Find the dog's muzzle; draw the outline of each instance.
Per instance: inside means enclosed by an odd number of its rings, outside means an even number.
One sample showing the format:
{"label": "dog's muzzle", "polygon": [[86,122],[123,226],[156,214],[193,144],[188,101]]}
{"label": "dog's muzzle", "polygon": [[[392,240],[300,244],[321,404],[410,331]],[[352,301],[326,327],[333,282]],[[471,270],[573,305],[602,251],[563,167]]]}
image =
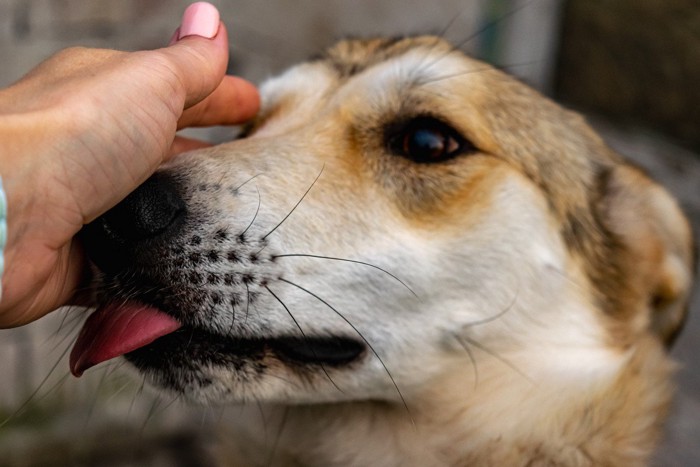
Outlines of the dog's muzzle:
{"label": "dog's muzzle", "polygon": [[101,271],[114,274],[122,270],[143,255],[149,255],[158,250],[158,247],[179,233],[184,223],[187,211],[177,183],[174,178],[164,173],[156,173],[116,206],[83,228],[80,235],[87,255]]}
{"label": "dog's muzzle", "polygon": [[[262,281],[273,280],[260,273],[258,280],[243,268],[239,272],[236,267],[240,259],[229,254],[243,255],[246,250],[262,249],[265,244],[236,244],[221,252],[210,250],[208,255],[199,251],[201,238],[192,234],[193,228],[202,226],[201,218],[188,210],[188,196],[179,178],[159,171],[111,210],[84,227],[80,234],[86,253],[98,270],[97,310],[87,319],[70,356],[71,371],[77,376],[96,364],[123,355],[141,370],[168,369],[175,354],[182,355],[182,360],[237,365],[272,355],[290,365],[342,367],[359,359],[366,351],[364,343],[356,338],[339,335],[308,335],[293,333],[237,336],[233,331],[235,307],[243,307],[239,302],[222,302],[226,290],[239,288],[247,292],[253,287],[266,288]],[[209,328],[206,316],[215,314],[213,310],[228,310],[232,319],[227,333],[213,332]],[[227,272],[215,276],[203,261],[204,256],[218,268],[225,260]],[[187,280],[204,274],[215,279],[213,283],[193,285]],[[220,287],[213,295],[207,295],[207,285]],[[247,315],[252,295],[248,293],[244,310]],[[191,245],[195,237],[197,245]],[[249,273],[250,285],[246,282]]]}

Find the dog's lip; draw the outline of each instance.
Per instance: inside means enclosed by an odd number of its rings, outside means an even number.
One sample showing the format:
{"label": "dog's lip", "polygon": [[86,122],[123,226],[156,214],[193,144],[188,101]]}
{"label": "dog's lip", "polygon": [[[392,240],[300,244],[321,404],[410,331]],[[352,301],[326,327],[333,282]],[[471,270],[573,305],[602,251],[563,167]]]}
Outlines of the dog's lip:
{"label": "dog's lip", "polygon": [[343,366],[354,361],[364,353],[365,347],[362,342],[355,339],[338,336],[326,336],[322,337],[308,336],[280,337],[271,342],[271,346],[281,358],[297,363],[336,366]]}
{"label": "dog's lip", "polygon": [[83,372],[93,366],[105,361],[125,354],[147,345],[160,337],[170,334],[181,327],[181,323],[174,318],[155,307],[135,302],[112,303],[99,308],[88,317],[72,349],[69,361],[72,374],[77,377],[81,376]]}
{"label": "dog's lip", "polygon": [[363,342],[351,337],[339,335],[300,335],[286,334],[274,336],[243,337],[217,334],[200,328],[182,326],[181,328],[127,354],[126,358],[138,368],[145,370],[162,369],[171,367],[179,362],[188,361],[188,369],[193,362],[236,366],[246,360],[252,362],[265,359],[269,355],[273,355],[284,363],[299,366],[343,367],[354,362],[367,352]]}

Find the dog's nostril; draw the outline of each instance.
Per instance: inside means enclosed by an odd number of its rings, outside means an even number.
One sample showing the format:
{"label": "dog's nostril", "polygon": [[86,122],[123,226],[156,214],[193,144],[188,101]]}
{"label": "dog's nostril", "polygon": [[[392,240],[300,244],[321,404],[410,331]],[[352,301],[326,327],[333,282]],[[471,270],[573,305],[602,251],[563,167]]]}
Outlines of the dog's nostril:
{"label": "dog's nostril", "polygon": [[125,261],[130,261],[130,255],[134,255],[139,245],[153,239],[175,232],[183,222],[185,215],[185,204],[181,196],[177,184],[172,177],[164,173],[156,173],[115,207],[85,227],[81,234],[88,256],[103,270],[120,269]]}
{"label": "dog's nostril", "polygon": [[112,235],[126,241],[135,241],[148,239],[160,235],[171,227],[175,221],[184,214],[185,206],[171,178],[161,174],[156,174],[150,178],[129,195],[120,203],[102,216],[103,223]]}

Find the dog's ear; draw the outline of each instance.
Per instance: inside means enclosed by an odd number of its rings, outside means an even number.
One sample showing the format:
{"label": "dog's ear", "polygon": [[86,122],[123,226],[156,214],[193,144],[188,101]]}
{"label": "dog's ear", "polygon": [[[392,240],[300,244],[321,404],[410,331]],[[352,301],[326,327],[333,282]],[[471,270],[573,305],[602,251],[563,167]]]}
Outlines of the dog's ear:
{"label": "dog's ear", "polygon": [[606,224],[619,241],[626,252],[618,265],[626,283],[627,305],[632,305],[635,315],[643,318],[646,325],[668,346],[672,344],[682,327],[687,311],[688,301],[693,280],[694,262],[693,242],[691,229],[679,206],[666,190],[646,176],[641,170],[628,165],[619,165],[613,169],[609,178],[605,197],[606,213]]}

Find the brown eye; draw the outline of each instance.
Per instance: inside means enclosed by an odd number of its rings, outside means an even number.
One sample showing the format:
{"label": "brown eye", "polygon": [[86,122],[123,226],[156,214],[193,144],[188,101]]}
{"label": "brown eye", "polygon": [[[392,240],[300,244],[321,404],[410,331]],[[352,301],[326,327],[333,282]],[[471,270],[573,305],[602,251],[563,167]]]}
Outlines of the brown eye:
{"label": "brown eye", "polygon": [[457,131],[438,120],[428,117],[419,117],[408,122],[391,131],[389,136],[388,145],[390,152],[407,158],[415,162],[424,163],[439,162],[449,159],[466,152],[473,152],[475,149],[473,145],[465,140]]}

